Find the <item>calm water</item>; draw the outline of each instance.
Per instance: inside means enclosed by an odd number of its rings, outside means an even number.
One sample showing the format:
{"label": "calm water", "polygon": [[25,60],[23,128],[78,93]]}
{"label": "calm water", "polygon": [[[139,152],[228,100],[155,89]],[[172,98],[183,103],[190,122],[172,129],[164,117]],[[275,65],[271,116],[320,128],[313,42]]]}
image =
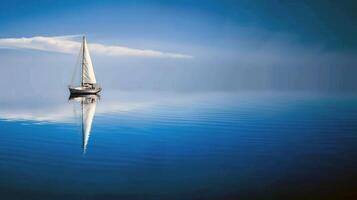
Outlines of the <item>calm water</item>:
{"label": "calm water", "polygon": [[322,95],[299,93],[171,93],[103,91],[101,98],[94,97],[89,99],[78,98],[69,100],[66,92],[53,98],[10,98],[0,100],[0,199],[214,199],[357,199],[357,96],[349,95]]}

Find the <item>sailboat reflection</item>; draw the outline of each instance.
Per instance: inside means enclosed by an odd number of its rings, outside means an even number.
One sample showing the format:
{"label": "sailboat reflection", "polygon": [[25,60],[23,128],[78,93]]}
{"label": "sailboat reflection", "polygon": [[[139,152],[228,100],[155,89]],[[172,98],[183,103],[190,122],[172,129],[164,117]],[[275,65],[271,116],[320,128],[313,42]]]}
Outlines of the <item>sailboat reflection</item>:
{"label": "sailboat reflection", "polygon": [[81,106],[82,118],[82,148],[84,155],[86,152],[87,146],[89,139],[93,120],[95,113],[97,102],[100,98],[100,96],[98,95],[72,95],[69,97],[69,101],[73,101],[80,102]]}

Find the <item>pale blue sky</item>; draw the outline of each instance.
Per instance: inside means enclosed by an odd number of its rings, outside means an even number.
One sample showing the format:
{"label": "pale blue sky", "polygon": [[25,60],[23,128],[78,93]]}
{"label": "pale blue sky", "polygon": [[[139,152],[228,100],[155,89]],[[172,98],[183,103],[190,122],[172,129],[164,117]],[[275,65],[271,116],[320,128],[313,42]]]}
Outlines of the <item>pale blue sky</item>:
{"label": "pale blue sky", "polygon": [[[39,36],[57,36],[77,34],[86,34],[90,43],[99,43],[107,45],[117,45],[140,49],[148,49],[192,55],[193,59],[141,58],[143,57],[120,58],[92,55],[99,82],[108,88],[131,89],[217,90],[258,89],[272,88],[325,89],[343,90],[354,88],[355,82],[351,74],[355,74],[357,35],[356,16],[355,12],[356,4],[351,1],[338,2],[326,1],[178,1],[171,0],[167,1],[56,1],[44,0],[36,1],[14,1],[0,2],[0,38],[15,38]],[[19,88],[25,82],[31,87],[46,83],[52,87],[61,88],[67,84],[76,58],[72,55],[18,49],[14,50],[1,49],[0,83],[7,84],[12,79],[19,77]]]}

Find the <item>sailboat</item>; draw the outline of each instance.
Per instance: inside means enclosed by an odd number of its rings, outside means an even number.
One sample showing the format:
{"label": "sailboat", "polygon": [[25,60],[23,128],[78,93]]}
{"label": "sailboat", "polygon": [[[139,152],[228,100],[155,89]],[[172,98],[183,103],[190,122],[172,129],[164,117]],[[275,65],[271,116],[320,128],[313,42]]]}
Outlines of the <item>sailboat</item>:
{"label": "sailboat", "polygon": [[80,51],[81,67],[81,82],[79,86],[74,86],[70,85],[69,88],[71,94],[96,94],[100,92],[101,91],[101,87],[97,84],[95,75],[92,62],[91,59],[87,42],[85,36],[83,36],[83,39]]}
{"label": "sailboat", "polygon": [[82,148],[83,154],[85,154],[87,149],[87,145],[89,141],[90,134],[95,113],[96,109],[97,102],[100,97],[99,95],[89,95],[75,96],[71,95],[69,98],[70,101],[76,101],[81,103],[82,119]]}

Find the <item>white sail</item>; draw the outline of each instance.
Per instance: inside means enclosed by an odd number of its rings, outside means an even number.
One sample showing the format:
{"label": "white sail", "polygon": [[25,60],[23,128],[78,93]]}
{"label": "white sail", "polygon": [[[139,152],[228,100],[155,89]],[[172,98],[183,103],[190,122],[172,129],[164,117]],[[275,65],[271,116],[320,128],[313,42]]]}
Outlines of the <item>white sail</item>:
{"label": "white sail", "polygon": [[73,75],[71,85],[69,85],[69,89],[71,94],[95,94],[99,93],[102,89],[97,83],[96,85],[96,78],[94,72],[92,61],[90,56],[89,49],[86,39],[83,36],[83,41],[81,46],[81,50],[79,55],[81,66],[81,77],[80,86],[76,86],[74,83],[75,79],[76,69]]}
{"label": "white sail", "polygon": [[90,55],[88,46],[85,38],[83,38],[82,60],[82,84],[88,83],[93,84],[97,83],[96,82],[96,80],[92,63]]}
{"label": "white sail", "polygon": [[82,122],[83,130],[82,128],[83,139],[82,143],[83,151],[85,154],[87,146],[89,140],[92,124],[95,113],[96,107],[97,96],[93,95],[89,96],[82,99]]}

